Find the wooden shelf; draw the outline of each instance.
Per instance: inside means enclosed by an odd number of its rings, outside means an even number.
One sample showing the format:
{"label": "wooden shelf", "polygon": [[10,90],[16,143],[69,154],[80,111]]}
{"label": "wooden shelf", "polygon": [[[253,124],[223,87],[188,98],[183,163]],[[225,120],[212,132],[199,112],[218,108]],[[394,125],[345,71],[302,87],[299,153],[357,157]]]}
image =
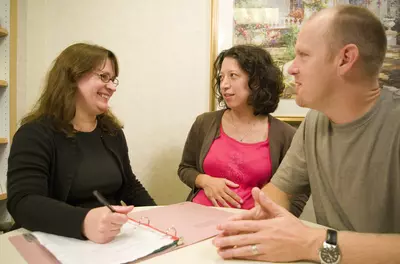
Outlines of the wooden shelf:
{"label": "wooden shelf", "polygon": [[0,80],[0,87],[3,88],[8,86],[8,82],[4,80]]}
{"label": "wooden shelf", "polygon": [[0,37],[4,37],[8,35],[8,31],[5,29],[0,27]]}
{"label": "wooden shelf", "polygon": [[0,138],[0,144],[7,144],[8,143],[8,139],[6,138]]}
{"label": "wooden shelf", "polygon": [[7,193],[3,193],[1,194],[0,195],[0,202],[2,200],[6,200],[7,198]]}

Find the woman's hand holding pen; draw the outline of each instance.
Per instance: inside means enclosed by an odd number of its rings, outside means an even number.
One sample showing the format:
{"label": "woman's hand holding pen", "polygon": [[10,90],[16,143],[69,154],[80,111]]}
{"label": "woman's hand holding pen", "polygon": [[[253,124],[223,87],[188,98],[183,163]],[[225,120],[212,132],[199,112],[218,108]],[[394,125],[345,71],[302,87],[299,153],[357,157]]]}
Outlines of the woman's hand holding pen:
{"label": "woman's hand holding pen", "polygon": [[196,186],[203,189],[208,199],[212,202],[214,206],[220,207],[220,203],[224,207],[232,207],[240,208],[242,201],[241,197],[231,190],[229,187],[235,188],[239,187],[239,185],[231,181],[224,178],[218,178],[214,177],[204,174],[199,174],[196,179]]}
{"label": "woman's hand holding pen", "polygon": [[110,209],[105,206],[103,207],[95,208],[89,211],[84,220],[83,227],[83,233],[85,237],[94,242],[102,244],[107,243],[113,240],[120,232],[121,227],[129,220],[127,214],[133,210],[133,206],[115,206],[111,207],[117,212],[111,212]]}

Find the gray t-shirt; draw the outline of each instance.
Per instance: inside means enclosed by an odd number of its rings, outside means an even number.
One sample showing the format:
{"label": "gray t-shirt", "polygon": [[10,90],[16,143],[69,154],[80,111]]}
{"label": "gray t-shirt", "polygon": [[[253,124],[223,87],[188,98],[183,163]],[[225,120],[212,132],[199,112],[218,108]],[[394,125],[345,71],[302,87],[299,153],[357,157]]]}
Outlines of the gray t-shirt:
{"label": "gray t-shirt", "polygon": [[387,233],[400,233],[400,90],[394,88],[384,87],[381,92],[381,96],[371,110],[362,117],[350,123],[340,125],[332,123],[324,114],[313,110],[309,112],[293,138],[292,144],[271,182],[281,190],[289,194],[306,193],[311,190],[317,221],[320,224],[340,230],[348,230],[360,232]]}

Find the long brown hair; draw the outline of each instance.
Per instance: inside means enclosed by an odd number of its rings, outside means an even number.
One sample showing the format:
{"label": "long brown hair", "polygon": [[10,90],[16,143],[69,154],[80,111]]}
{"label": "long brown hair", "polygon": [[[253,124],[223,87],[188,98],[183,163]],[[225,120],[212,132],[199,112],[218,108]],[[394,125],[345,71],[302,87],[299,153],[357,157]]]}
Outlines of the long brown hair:
{"label": "long brown hair", "polygon": [[[72,135],[74,131],[71,122],[75,115],[76,103],[77,81],[86,74],[105,64],[106,60],[110,58],[116,77],[119,73],[119,69],[117,59],[114,53],[100,46],[82,43],[77,43],[68,47],[55,59],[51,68],[47,75],[47,79],[40,97],[34,106],[32,111],[25,116],[21,121],[21,125],[44,118],[50,118],[56,130],[64,132],[68,135]],[[109,110],[97,117],[100,127],[105,131],[112,133],[121,128],[122,126],[119,120]]]}

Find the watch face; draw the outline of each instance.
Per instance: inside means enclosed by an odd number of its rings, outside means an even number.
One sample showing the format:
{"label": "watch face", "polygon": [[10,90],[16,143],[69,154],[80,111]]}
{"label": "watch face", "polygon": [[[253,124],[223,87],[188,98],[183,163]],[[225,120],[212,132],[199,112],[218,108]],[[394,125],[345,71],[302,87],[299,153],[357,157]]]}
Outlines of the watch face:
{"label": "watch face", "polygon": [[330,247],[332,248],[322,248],[320,251],[320,256],[321,260],[325,263],[338,263],[340,259],[340,253],[339,249],[335,247],[336,248]]}

